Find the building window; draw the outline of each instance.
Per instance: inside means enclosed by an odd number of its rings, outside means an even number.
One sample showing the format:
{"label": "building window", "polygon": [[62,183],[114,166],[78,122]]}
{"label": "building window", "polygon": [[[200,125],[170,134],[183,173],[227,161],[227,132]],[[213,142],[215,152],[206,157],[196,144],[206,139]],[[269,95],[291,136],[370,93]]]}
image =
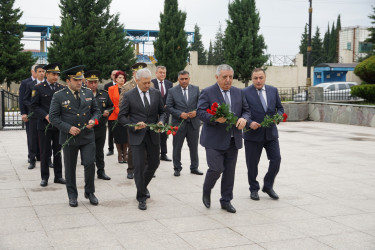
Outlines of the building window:
{"label": "building window", "polygon": [[351,50],[351,42],[347,42],[347,50]]}
{"label": "building window", "polygon": [[366,53],[371,52],[372,46],[373,46],[372,43],[368,42],[359,42],[359,46],[358,53]]}

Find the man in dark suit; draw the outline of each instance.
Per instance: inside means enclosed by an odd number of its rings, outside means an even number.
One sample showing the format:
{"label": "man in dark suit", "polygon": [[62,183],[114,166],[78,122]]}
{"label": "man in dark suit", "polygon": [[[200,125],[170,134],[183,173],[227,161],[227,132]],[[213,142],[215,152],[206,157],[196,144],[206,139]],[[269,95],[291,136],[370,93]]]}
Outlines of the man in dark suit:
{"label": "man in dark suit", "polygon": [[98,124],[94,128],[95,135],[96,155],[95,161],[97,169],[97,175],[99,179],[108,180],[112,179],[105,173],[104,166],[105,168],[104,155],[104,151],[103,151],[106,138],[106,125],[109,115],[113,112],[108,110],[113,109],[113,104],[106,90],[99,90],[98,87],[99,76],[100,72],[95,70],[90,70],[92,71],[85,72],[86,83],[88,88],[92,90],[94,96],[98,104],[98,106],[102,115],[98,121]]}
{"label": "man in dark suit", "polygon": [[20,87],[19,90],[19,106],[22,119],[25,124],[26,128],[27,139],[28,151],[28,160],[29,164],[28,169],[32,169],[35,168],[35,162],[36,160],[34,155],[34,159],[31,159],[30,152],[32,145],[32,141],[31,137],[32,135],[30,131],[29,133],[29,120],[27,117],[30,113],[31,112],[28,108],[25,102],[24,103],[26,89],[28,83],[33,81],[36,79],[36,75],[35,68],[37,66],[36,64],[31,67],[31,77],[25,79],[21,81]]}
{"label": "man in dark suit", "polygon": [[[202,91],[198,101],[198,107],[197,112],[199,119],[204,122],[201,134],[200,143],[206,150],[206,155],[207,163],[209,168],[206,175],[203,187],[203,203],[209,209],[211,202],[211,190],[222,174],[221,187],[221,208],[235,214],[236,210],[232,205],[235,170],[238,153],[238,149],[242,148],[242,131],[250,117],[250,112],[246,101],[240,89],[232,86],[234,70],[228,65],[224,64],[218,66],[216,72],[217,83],[203,90]],[[231,111],[239,118],[234,126],[229,131],[225,131],[227,126],[225,117],[218,117],[215,121],[211,121],[212,116],[207,111],[215,101],[219,104],[225,103],[229,106]]]}
{"label": "man in dark suit", "polygon": [[[166,108],[166,102],[168,95],[168,90],[173,87],[173,83],[165,79],[166,77],[166,72],[167,70],[165,66],[157,66],[156,69],[156,74],[155,72],[156,78],[151,80],[154,85],[155,89],[158,89],[161,93],[163,100],[165,110]],[[168,135],[164,133],[163,133],[161,134],[160,135],[160,160],[167,161],[172,161],[167,155],[167,143]],[[169,119],[169,115],[167,112],[167,122]]]}
{"label": "man in dark suit", "polygon": [[[114,124],[114,121],[108,121],[108,151],[107,156],[109,156],[114,154],[114,150],[113,133],[112,128]],[[116,85],[115,80],[115,76],[118,70],[113,70],[111,73],[111,77],[112,81],[104,85],[104,90],[108,91],[109,87]]]}
{"label": "man in dark suit", "polygon": [[281,158],[278,137],[278,131],[276,126],[274,123],[268,128],[261,127],[260,123],[263,121],[266,115],[271,117],[277,113],[281,115],[285,112],[281,103],[277,88],[265,84],[266,78],[265,70],[257,68],[252,71],[252,77],[253,85],[243,89],[243,93],[250,108],[251,112],[251,116],[248,124],[252,130],[244,133],[246,159],[248,171],[248,180],[250,187],[250,198],[254,200],[259,200],[258,190],[260,189],[259,183],[256,179],[258,174],[258,165],[263,148],[265,148],[269,162],[269,166],[268,171],[264,178],[264,185],[262,191],[266,193],[273,199],[278,199],[279,197],[273,189],[274,181],[280,167]]}
{"label": "man in dark suit", "polygon": [[[29,156],[30,162],[29,169],[35,168],[36,159],[40,160],[40,147],[37,126],[37,121],[38,121],[37,117],[34,112],[29,118],[28,125],[28,129],[29,133],[28,136],[28,140],[30,140]],[[45,71],[43,68],[44,65],[37,65],[34,67],[35,75],[35,80],[27,82],[24,93],[23,98],[23,104],[27,109],[29,113],[33,112],[31,108],[31,103],[32,91],[35,85],[40,83],[44,81]]]}
{"label": "man in dark suit", "polygon": [[97,119],[100,113],[96,100],[91,90],[82,86],[83,72],[83,66],[77,66],[65,71],[67,87],[55,93],[52,100],[49,114],[51,123],[60,130],[60,142],[62,145],[72,136],[74,137],[63,148],[66,184],[70,207],[78,207],[77,199],[78,195],[76,183],[76,170],[78,151],[81,153],[81,159],[84,166],[85,191],[84,196],[89,200],[92,205],[98,205],[98,200],[94,194],[95,190],[94,182],[95,176],[95,136],[93,128],[95,124],[95,119]]}
{"label": "man in dark suit", "polygon": [[[50,124],[49,115],[49,110],[52,98],[55,92],[64,88],[63,86],[57,83],[59,77],[61,65],[58,63],[52,63],[43,67],[46,72],[46,80],[36,85],[32,91],[31,104],[31,108],[37,118],[37,126],[41,150],[41,181],[40,185],[44,187],[48,185],[49,173],[49,161],[51,153],[51,144],[54,158],[54,183],[66,184],[66,183],[62,176],[61,146],[59,143],[59,133],[58,129],[47,124]],[[45,131],[48,126],[49,126],[46,132]]]}
{"label": "man in dark suit", "polygon": [[173,138],[173,154],[174,176],[179,176],[182,169],[181,158],[181,150],[186,137],[190,153],[190,159],[191,161],[190,170],[192,174],[203,175],[203,174],[198,168],[199,164],[198,151],[198,142],[200,125],[200,121],[196,115],[197,106],[199,95],[199,87],[190,84],[190,79],[189,72],[185,71],[180,71],[178,74],[179,85],[178,85],[170,89],[166,103],[168,112],[172,115],[172,126],[178,126],[183,121],[176,134]]}
{"label": "man in dark suit", "polygon": [[[161,93],[153,88],[150,88],[151,80],[151,72],[146,68],[137,71],[136,77],[137,87],[131,90],[124,95],[121,104],[118,118],[120,125],[136,125],[134,126],[129,126],[129,141],[132,148],[134,172],[134,177],[137,189],[136,197],[139,203],[138,208],[141,210],[147,210],[146,199],[150,197],[147,187],[160,163],[159,155],[160,139],[159,133],[150,130],[147,124],[163,124],[166,120],[166,115],[164,111],[164,104],[162,98]],[[147,151],[147,155],[148,165],[146,169],[145,165],[145,155]]]}

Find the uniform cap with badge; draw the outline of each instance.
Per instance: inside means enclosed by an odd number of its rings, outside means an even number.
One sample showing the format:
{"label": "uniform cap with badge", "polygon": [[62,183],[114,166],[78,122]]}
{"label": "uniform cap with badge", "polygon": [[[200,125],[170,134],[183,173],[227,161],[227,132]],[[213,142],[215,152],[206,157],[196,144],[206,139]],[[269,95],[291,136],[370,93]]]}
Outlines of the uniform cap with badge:
{"label": "uniform cap with badge", "polygon": [[133,71],[137,71],[144,68],[147,68],[147,64],[142,62],[138,62],[138,63],[133,64],[131,68],[132,68]]}
{"label": "uniform cap with badge", "polygon": [[85,73],[85,79],[88,81],[98,81],[100,76],[100,72],[97,70],[91,70]]}
{"label": "uniform cap with badge", "polygon": [[68,69],[62,72],[63,73],[69,77],[74,79],[79,80],[84,78],[84,73],[83,68],[86,66],[82,65],[80,65]]}
{"label": "uniform cap with badge", "polygon": [[60,73],[61,68],[61,64],[56,62],[54,63],[53,63],[46,65],[42,67],[45,71],[46,70],[47,73]]}

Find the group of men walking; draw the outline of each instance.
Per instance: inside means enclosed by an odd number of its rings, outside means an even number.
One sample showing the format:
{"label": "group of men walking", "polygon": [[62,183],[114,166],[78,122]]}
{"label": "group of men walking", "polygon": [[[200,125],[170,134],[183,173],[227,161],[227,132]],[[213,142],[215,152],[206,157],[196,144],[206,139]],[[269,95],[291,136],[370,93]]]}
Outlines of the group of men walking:
{"label": "group of men walking", "polygon": [[[117,124],[128,128],[129,140],[128,163],[128,179],[134,178],[137,190],[136,195],[139,210],[147,209],[146,200],[151,197],[148,187],[161,160],[172,161],[167,155],[167,134],[150,129],[150,124],[166,125],[171,115],[172,126],[180,126],[173,139],[173,160],[174,176],[179,177],[182,171],[181,152],[185,137],[190,151],[190,173],[198,175],[204,175],[199,169],[198,144],[201,121],[203,125],[200,137],[200,144],[205,147],[208,168],[203,185],[203,203],[209,209],[211,204],[211,191],[221,176],[221,208],[235,214],[236,210],[232,205],[234,180],[238,151],[242,146],[242,139],[244,137],[250,196],[254,200],[259,200],[258,191],[260,187],[257,181],[259,159],[264,147],[270,161],[269,168],[264,180],[263,190],[273,199],[279,199],[273,188],[274,181],[279,169],[281,159],[276,125],[266,128],[259,126],[266,115],[283,114],[283,108],[276,88],[265,84],[266,75],[263,69],[254,69],[252,79],[254,84],[242,90],[232,86],[234,71],[229,65],[219,65],[216,72],[216,83],[200,92],[198,86],[190,85],[190,73],[183,70],[178,73],[178,83],[174,88],[172,82],[166,80],[166,67],[157,66],[155,79],[151,79],[151,73],[145,63],[138,63],[132,66],[133,79],[125,83],[119,90],[120,97]],[[59,64],[50,64],[42,67],[38,65],[31,70],[37,72],[39,68],[46,72],[46,78],[27,82],[31,92],[22,97],[22,104],[30,102],[27,111],[20,109],[29,132],[32,117],[37,120],[38,137],[29,139],[34,145],[39,138],[41,150],[41,186],[47,186],[49,175],[49,157],[54,157],[53,164],[55,176],[54,182],[66,184],[70,206],[74,207],[78,205],[77,199],[78,195],[75,176],[78,152],[80,151],[85,173],[85,197],[94,205],[98,205],[98,200],[95,196],[94,178],[96,164],[98,179],[111,180],[104,170],[104,154],[103,150],[106,138],[107,121],[113,109],[113,104],[106,90],[98,90],[99,71],[83,72],[83,65],[66,70],[66,88],[57,83],[61,67]],[[219,117],[214,120],[207,111],[214,102],[227,104],[232,112],[239,118],[234,126],[227,132],[226,117]],[[108,123],[108,156],[113,154],[112,124]],[[36,149],[29,149],[30,165],[35,165]],[[62,177],[61,151],[64,152],[65,181]],[[105,85],[107,89],[116,84],[112,76],[113,81]],[[88,88],[82,86],[82,81],[85,77]],[[243,133],[243,128],[252,129]]]}

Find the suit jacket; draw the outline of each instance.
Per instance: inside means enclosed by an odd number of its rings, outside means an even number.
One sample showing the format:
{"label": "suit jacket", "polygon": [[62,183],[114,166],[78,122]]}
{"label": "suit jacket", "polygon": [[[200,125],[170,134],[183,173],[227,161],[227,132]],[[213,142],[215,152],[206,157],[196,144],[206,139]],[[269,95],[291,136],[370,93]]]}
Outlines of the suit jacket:
{"label": "suit jacket", "polygon": [[26,105],[25,106],[24,100],[26,88],[28,83],[33,81],[33,79],[31,77],[23,80],[22,80],[20,85],[19,92],[19,104],[21,115],[25,114],[29,114],[30,111]]}
{"label": "suit jacket", "polygon": [[[284,109],[281,103],[277,88],[269,85],[265,85],[267,100],[267,111],[265,112],[260,100],[258,93],[254,85],[252,85],[242,90],[243,93],[251,111],[250,119],[248,125],[249,125],[254,121],[260,123],[263,121],[266,115],[271,116],[277,113],[282,114],[284,113]],[[277,127],[274,123],[268,128],[261,127],[257,129],[249,131],[244,133],[243,136],[245,140],[254,141],[260,142],[265,140],[270,141],[278,138],[278,132]]]}
{"label": "suit jacket", "polygon": [[113,104],[114,109],[112,113],[109,117],[108,120],[116,120],[118,119],[119,109],[119,104],[120,96],[119,91],[119,87],[116,83],[116,85],[112,86],[108,89],[108,93],[111,100]]}
{"label": "suit jacket", "polygon": [[[32,91],[33,91],[36,84],[37,84],[37,80],[35,80],[27,82],[25,90],[23,99],[23,103],[27,108],[28,111],[31,112],[31,107]],[[32,119],[36,119],[38,118],[34,115],[33,115],[29,118]]]}
{"label": "suit jacket", "polygon": [[[166,104],[166,103],[168,95],[169,89],[173,87],[173,83],[172,82],[168,80],[164,80],[165,89],[164,90],[165,94],[164,92],[163,102],[165,106]],[[153,79],[150,81],[154,84],[154,88],[159,90],[160,92],[159,86],[159,82],[157,78]]]}
{"label": "suit jacket", "polygon": [[[113,104],[111,100],[107,91],[97,89],[97,93],[95,97],[96,101],[97,101],[98,107],[100,111],[100,114],[103,114],[105,110],[109,110],[109,109],[113,108]],[[112,113],[112,111],[109,111],[110,115],[107,117],[105,117],[101,115],[99,120],[99,125],[96,125],[94,128],[95,132],[104,129],[104,131],[105,131],[108,118]]]}
{"label": "suit jacket", "polygon": [[[166,115],[164,111],[164,106],[162,98],[161,93],[153,88],[149,88],[150,100],[150,108],[148,114],[146,111],[140,95],[138,91],[138,88],[134,88],[125,94],[122,101],[118,118],[120,125],[135,124],[142,121],[148,124],[161,122],[165,123],[166,119]],[[135,130],[135,128],[130,126],[129,129],[129,137],[130,145],[140,145],[142,142],[146,133],[147,128],[139,130]],[[158,145],[160,142],[160,138],[159,134],[153,131],[150,131],[151,140],[153,144]]]}
{"label": "suit jacket", "polygon": [[[33,88],[31,96],[31,109],[34,113],[33,117],[34,116],[38,119],[37,124],[37,129],[40,130],[44,130],[48,124],[48,122],[45,118],[49,113],[52,98],[55,92],[64,88],[65,87],[58,83],[55,83],[55,91],[52,90],[46,81],[40,83],[35,85]],[[52,126],[51,126],[47,129],[52,130],[58,130]]]}
{"label": "suit jacket", "polygon": [[[65,88],[57,92],[53,95],[49,113],[49,118],[51,123],[60,130],[60,144],[62,144],[72,135],[68,133],[72,126],[79,128],[81,128],[88,125],[88,121],[97,119],[100,114],[100,111],[92,91],[86,87],[82,87],[80,91],[80,103],[78,106],[78,101],[68,87]],[[69,142],[69,145],[84,145],[95,141],[94,129],[86,129],[83,130]]]}
{"label": "suit jacket", "polygon": [[[180,117],[181,113],[185,112],[187,113],[192,111],[197,110],[197,107],[199,95],[199,88],[189,83],[188,88],[188,102],[186,103],[181,86],[179,85],[169,89],[168,93],[169,92],[166,104],[168,112],[172,115],[172,125],[176,126],[180,124],[183,119]],[[197,116],[192,119],[189,118],[184,121],[184,123],[191,122],[194,129],[198,129],[200,125],[200,121]]]}
{"label": "suit jacket", "polygon": [[104,85],[104,90],[108,91],[109,87],[115,86],[114,84],[113,86],[113,81],[109,82]]}
{"label": "suit jacket", "polygon": [[[201,132],[200,143],[203,147],[219,150],[224,150],[229,149],[231,137],[231,131],[226,132],[227,123],[221,124],[217,122],[211,122],[210,119],[213,116],[205,111],[216,101],[219,105],[225,102],[221,90],[217,83],[202,90],[198,102],[197,115],[204,124]],[[232,86],[230,89],[231,103],[231,111],[239,118],[243,118],[249,121],[250,117],[250,112],[249,107],[240,89]],[[234,125],[232,129],[236,147],[238,149],[242,148],[242,131],[237,129]]]}

